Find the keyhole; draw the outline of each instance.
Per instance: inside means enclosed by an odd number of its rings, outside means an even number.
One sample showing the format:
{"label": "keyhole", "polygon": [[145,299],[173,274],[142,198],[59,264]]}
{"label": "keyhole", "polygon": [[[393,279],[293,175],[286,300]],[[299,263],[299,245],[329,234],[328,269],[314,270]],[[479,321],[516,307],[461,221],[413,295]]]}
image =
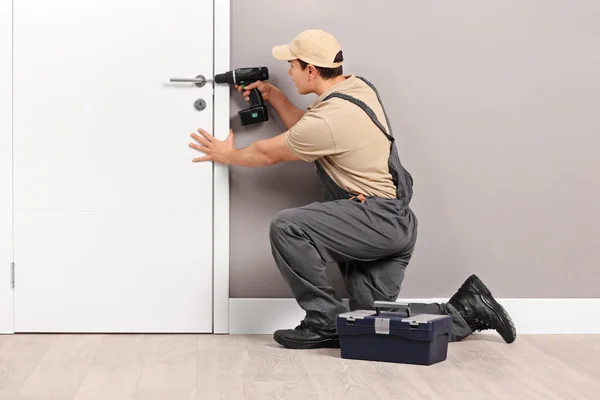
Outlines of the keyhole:
{"label": "keyhole", "polygon": [[205,109],[207,105],[204,99],[197,99],[194,103],[194,107],[196,110],[201,111]]}

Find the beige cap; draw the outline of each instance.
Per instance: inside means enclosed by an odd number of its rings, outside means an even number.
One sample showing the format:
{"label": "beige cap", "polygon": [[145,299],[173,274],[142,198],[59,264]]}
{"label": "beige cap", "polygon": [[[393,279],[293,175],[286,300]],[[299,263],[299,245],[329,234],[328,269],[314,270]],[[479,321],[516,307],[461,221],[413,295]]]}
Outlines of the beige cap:
{"label": "beige cap", "polygon": [[330,34],[320,29],[308,30],[302,32],[294,38],[290,44],[275,46],[272,52],[275,59],[288,61],[298,59],[315,66],[327,68],[336,68],[342,65],[342,62],[336,62],[334,61],[341,50],[340,46],[336,39]]}

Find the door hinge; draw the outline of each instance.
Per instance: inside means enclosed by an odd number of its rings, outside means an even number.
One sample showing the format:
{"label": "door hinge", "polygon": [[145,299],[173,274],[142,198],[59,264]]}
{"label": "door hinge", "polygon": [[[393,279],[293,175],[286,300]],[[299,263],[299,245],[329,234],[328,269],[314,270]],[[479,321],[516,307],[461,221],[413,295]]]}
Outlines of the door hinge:
{"label": "door hinge", "polygon": [[11,278],[12,286],[13,290],[15,287],[15,264],[13,261],[11,264],[11,273],[12,279]]}

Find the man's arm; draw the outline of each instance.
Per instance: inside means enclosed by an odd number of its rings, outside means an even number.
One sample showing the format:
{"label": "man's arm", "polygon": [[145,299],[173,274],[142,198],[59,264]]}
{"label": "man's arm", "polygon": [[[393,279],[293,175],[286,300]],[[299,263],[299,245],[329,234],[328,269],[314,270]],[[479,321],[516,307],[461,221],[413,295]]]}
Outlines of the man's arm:
{"label": "man's arm", "polygon": [[305,113],[305,112],[293,105],[285,95],[277,87],[275,92],[274,92],[270,103],[276,111],[280,118],[288,130],[299,121]]}
{"label": "man's arm", "polygon": [[195,162],[211,161],[223,164],[228,164],[249,167],[260,167],[273,165],[281,162],[301,160],[296,154],[292,152],[285,142],[285,132],[273,138],[257,141],[247,148],[237,149],[234,146],[234,134],[231,129],[228,138],[223,141],[216,139],[207,132],[202,129],[198,129],[199,135],[193,132],[191,135],[198,143],[189,143],[191,147],[206,154],[205,156],[192,159]]}
{"label": "man's arm", "polygon": [[287,161],[297,161],[301,159],[291,151],[285,143],[284,138],[285,132],[275,137],[269,139],[256,141],[251,145],[245,148],[233,150],[230,157],[230,164],[245,167],[259,167],[268,166]]}

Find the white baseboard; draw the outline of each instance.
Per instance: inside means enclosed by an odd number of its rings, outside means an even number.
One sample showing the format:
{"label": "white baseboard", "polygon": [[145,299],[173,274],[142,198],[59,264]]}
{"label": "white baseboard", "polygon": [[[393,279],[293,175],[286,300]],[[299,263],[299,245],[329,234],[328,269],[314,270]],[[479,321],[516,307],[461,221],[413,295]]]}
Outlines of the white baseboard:
{"label": "white baseboard", "polygon": [[[503,305],[514,321],[518,334],[600,334],[600,298],[576,298],[572,299],[554,298],[531,299],[527,298],[496,299]],[[272,334],[275,330],[295,327],[304,316],[304,312],[293,299],[231,298],[230,303],[229,334]],[[422,299],[399,299],[400,302],[427,303],[434,302],[438,303],[447,301],[447,299]]]}

